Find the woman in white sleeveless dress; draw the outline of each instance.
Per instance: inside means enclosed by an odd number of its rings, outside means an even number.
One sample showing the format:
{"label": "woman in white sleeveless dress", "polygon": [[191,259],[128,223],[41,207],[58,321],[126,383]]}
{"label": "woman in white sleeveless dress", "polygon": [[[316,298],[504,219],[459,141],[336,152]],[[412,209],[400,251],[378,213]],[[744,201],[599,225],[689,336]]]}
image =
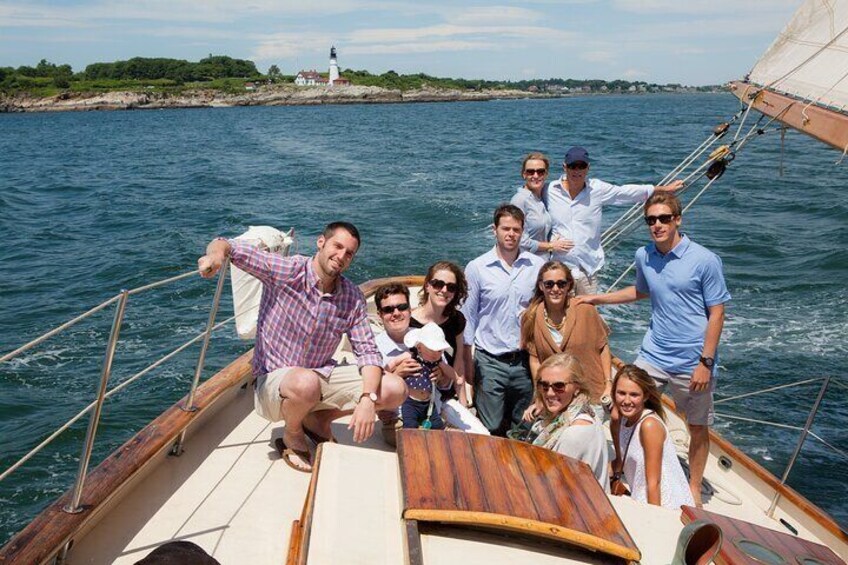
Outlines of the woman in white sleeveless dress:
{"label": "woman in white sleeveless dress", "polygon": [[623,473],[631,491],[632,499],[676,510],[682,505],[694,505],[687,479],[677,457],[673,442],[664,422],[665,414],[660,395],[650,376],[643,370],[633,365],[626,365],[616,375],[613,385],[614,402],[621,417],[618,446],[613,468],[614,472]]}

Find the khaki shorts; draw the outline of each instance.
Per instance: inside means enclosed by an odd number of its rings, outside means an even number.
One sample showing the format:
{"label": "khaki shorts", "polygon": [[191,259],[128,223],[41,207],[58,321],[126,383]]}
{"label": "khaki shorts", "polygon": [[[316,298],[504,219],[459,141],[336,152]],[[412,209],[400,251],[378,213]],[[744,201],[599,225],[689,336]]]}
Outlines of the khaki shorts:
{"label": "khaki shorts", "polygon": [[574,279],[574,295],[581,295],[598,294],[598,284],[597,275],[587,275],[581,268],[569,268]]}
{"label": "khaki shorts", "polygon": [[685,414],[687,423],[693,425],[712,426],[714,421],[713,396],[716,381],[715,377],[710,379],[709,390],[694,392],[689,389],[691,374],[672,374],[656,367],[639,357],[633,364],[643,369],[652,377],[661,394],[668,389],[675,403],[677,410]]}
{"label": "khaki shorts", "polygon": [[[321,399],[317,405],[313,407],[312,412],[335,409],[345,411],[353,410],[361,395],[362,389],[362,379],[357,365],[338,365],[327,379],[318,373],[321,389]],[[280,386],[284,381],[286,375],[293,367],[282,367],[268,374],[256,378],[254,399],[255,409],[258,414],[269,421],[276,422],[284,419],[281,412],[282,398],[280,394]]]}

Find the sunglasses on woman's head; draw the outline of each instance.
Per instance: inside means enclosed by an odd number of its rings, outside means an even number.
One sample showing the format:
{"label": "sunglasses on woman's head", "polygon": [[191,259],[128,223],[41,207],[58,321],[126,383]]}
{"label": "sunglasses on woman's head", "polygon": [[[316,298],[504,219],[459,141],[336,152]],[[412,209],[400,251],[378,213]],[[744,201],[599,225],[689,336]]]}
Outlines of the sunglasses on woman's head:
{"label": "sunglasses on woman's head", "polygon": [[569,284],[567,280],[555,280],[557,281],[550,280],[546,280],[542,282],[545,289],[550,290],[555,286],[560,289],[566,288]]}
{"label": "sunglasses on woman's head", "polygon": [[395,305],[389,305],[383,306],[379,308],[380,312],[386,315],[392,314],[396,310],[403,312],[407,311],[410,307],[408,303],[403,303]]}
{"label": "sunglasses on woman's head", "polygon": [[455,283],[448,283],[439,279],[431,279],[428,284],[433,288],[438,291],[442,290],[444,288],[451,293],[455,293],[458,289],[458,285]]}
{"label": "sunglasses on woman's head", "polygon": [[537,388],[546,393],[550,388],[556,393],[560,393],[564,392],[567,384],[570,384],[570,382],[558,382],[550,383],[545,381],[539,380],[537,383]]}
{"label": "sunglasses on woman's head", "polygon": [[645,221],[648,226],[654,226],[658,220],[661,224],[666,225],[670,223],[675,216],[672,214],[664,214],[658,215],[645,216]]}

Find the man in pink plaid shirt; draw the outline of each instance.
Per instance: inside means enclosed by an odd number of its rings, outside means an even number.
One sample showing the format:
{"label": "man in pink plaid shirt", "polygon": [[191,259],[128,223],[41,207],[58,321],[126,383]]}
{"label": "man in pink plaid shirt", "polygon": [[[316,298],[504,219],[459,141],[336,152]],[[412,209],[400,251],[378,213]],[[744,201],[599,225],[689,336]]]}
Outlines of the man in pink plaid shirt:
{"label": "man in pink plaid shirt", "polygon": [[[218,271],[227,257],[238,267],[263,282],[263,290],[258,317],[253,369],[256,379],[255,402],[257,413],[271,421],[286,420],[284,436],[276,442],[285,462],[298,471],[311,472],[312,462],[306,435],[316,442],[332,440],[331,422],[341,416],[352,414],[349,426],[357,443],[373,435],[376,411],[394,415],[406,396],[406,386],[401,378],[382,372],[382,360],[367,318],[365,297],[356,285],[341,275],[349,266],[360,245],[359,231],[350,223],[336,222],[328,225],[317,239],[317,254],[310,258],[302,256],[282,257],[233,240],[215,239],[197,263],[202,276],[211,277]],[[358,364],[337,366],[332,357],[342,338],[347,333]]]}

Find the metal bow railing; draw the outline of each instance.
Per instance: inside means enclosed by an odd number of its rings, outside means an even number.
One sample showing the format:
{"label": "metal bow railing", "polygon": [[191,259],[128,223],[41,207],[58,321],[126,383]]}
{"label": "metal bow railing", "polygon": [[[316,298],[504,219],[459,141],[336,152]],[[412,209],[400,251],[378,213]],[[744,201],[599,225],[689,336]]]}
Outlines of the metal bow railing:
{"label": "metal bow railing", "polygon": [[[0,481],[4,480],[86,415],[90,414],[89,420],[71,500],[64,508],[65,512],[76,513],[81,512],[80,501],[105,400],[109,398],[198,342],[203,342],[195,367],[194,375],[183,410],[194,411],[193,403],[204,367],[207,352],[212,333],[235,319],[235,315],[215,324],[228,268],[226,262],[220,271],[205,330],[122,382],[109,391],[108,384],[127,305],[132,296],[198,275],[198,271],[192,271],[129,290],[121,290],[118,294],[80,315],[32,340],[18,348],[0,357],[1,364],[19,356],[40,344],[110,306],[116,304],[114,316],[101,368],[100,379],[95,400],[80,411],[7,469],[0,473]],[[176,455],[180,455],[185,436],[183,431],[171,452]],[[251,314],[250,309],[241,315]]]}

